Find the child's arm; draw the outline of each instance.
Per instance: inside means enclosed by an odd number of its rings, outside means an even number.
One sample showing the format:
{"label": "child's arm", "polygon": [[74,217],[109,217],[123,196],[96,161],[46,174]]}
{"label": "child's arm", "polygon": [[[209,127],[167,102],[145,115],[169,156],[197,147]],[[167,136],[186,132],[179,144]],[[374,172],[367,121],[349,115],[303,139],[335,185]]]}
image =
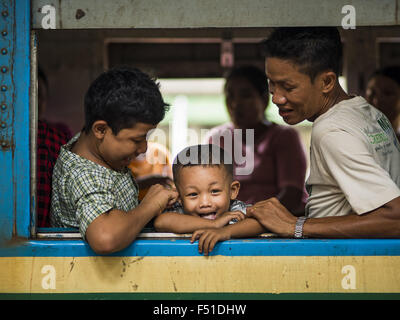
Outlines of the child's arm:
{"label": "child's arm", "polygon": [[173,212],[167,212],[160,215],[156,218],[154,222],[154,226],[157,231],[165,232],[182,233],[191,233],[199,229],[208,228],[220,228],[227,224],[230,220],[236,219],[240,221],[244,219],[243,213],[239,212],[226,212],[220,217],[214,220],[206,219],[201,217],[184,214]]}
{"label": "child's arm", "polygon": [[113,209],[108,212],[102,214],[90,223],[86,231],[85,237],[90,246],[96,253],[103,254],[109,254],[123,249],[133,242],[136,237],[150,220],[155,216],[161,213],[167,205],[175,202],[178,196],[176,191],[165,188],[160,185],[154,185],[149,190],[140,204],[132,210],[126,212],[121,210]]}
{"label": "child's arm", "polygon": [[267,230],[256,220],[252,218],[247,218],[242,221],[240,221],[234,224],[225,226],[225,227],[218,229],[201,229],[194,232],[191,239],[192,244],[196,239],[200,239],[199,240],[198,248],[200,253],[204,252],[204,255],[208,255],[213,249],[217,242],[222,241],[228,240],[232,238],[241,238],[252,237],[262,233]]}

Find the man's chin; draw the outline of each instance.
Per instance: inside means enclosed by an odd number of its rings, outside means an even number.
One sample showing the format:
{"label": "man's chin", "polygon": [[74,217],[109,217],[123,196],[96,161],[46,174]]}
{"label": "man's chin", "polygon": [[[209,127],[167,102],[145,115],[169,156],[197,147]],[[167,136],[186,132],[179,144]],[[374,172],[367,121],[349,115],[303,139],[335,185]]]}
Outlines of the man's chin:
{"label": "man's chin", "polygon": [[282,117],[283,121],[288,124],[291,125],[295,125],[303,121],[305,119],[297,119],[289,117]]}

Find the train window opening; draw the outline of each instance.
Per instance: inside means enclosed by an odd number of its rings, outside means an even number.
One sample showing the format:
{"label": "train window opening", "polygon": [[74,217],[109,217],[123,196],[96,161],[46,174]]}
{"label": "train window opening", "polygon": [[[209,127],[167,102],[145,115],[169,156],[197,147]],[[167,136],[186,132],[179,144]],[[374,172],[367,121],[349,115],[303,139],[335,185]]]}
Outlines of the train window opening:
{"label": "train window opening", "polygon": [[[50,32],[38,29],[38,65],[45,76],[48,87],[47,107],[42,116],[49,122],[66,125],[73,136],[83,127],[83,96],[90,82],[102,71],[118,65],[128,65],[137,67],[156,77],[165,100],[171,107],[165,118],[158,126],[165,134],[166,140],[162,142],[174,155],[187,145],[202,142],[201,132],[229,120],[225,105],[223,93],[224,80],[222,76],[227,67],[221,66],[221,55],[222,45],[235,49],[235,63],[254,63],[263,68],[264,62],[258,47],[259,38],[252,38],[229,40],[218,36],[195,38],[155,38],[109,37],[114,31],[82,30],[78,31],[68,30],[57,30]],[[47,226],[37,228],[36,238],[81,238],[77,229],[61,228],[51,228]],[[179,235],[158,233],[152,236],[151,222],[139,237],[185,237],[185,235]],[[183,131],[190,131],[188,139],[182,141]],[[188,112],[181,112],[184,108]]]}
{"label": "train window opening", "polygon": [[[166,139],[165,144],[173,156],[186,145],[201,142],[205,131],[219,124],[229,121],[223,94],[224,72],[229,68],[221,66],[221,56],[224,43],[233,48],[233,61],[235,65],[252,64],[264,69],[264,59],[258,43],[269,34],[270,28],[263,29],[246,31],[240,30],[191,30],[166,32],[149,30],[36,30],[37,38],[37,64],[45,73],[49,87],[48,98],[48,105],[45,111],[45,118],[54,123],[63,122],[70,129],[72,136],[80,131],[83,125],[83,97],[90,82],[103,70],[119,65],[128,65],[135,66],[157,77],[165,100],[171,105],[170,111],[158,126],[165,134]],[[344,57],[343,74],[339,80],[344,88],[351,94],[363,94],[363,82],[376,66],[388,56],[398,44],[399,29],[380,27],[373,28],[374,38],[370,37],[371,27],[361,27],[354,31],[341,30],[344,41]],[[309,150],[311,127],[311,123],[306,121],[294,127],[299,133],[306,150]],[[53,237],[64,232],[70,237],[73,230],[54,230],[38,228],[32,235]],[[284,124],[271,100],[265,114],[267,118],[279,124]],[[372,57],[374,62],[364,69],[357,60],[362,51]],[[183,135],[173,134],[174,127],[176,132],[191,130],[197,134],[182,141]],[[175,112],[178,108],[182,110],[186,108],[187,112]],[[361,49],[353,44],[363,43]],[[349,67],[353,63],[351,73]],[[397,58],[391,55],[392,60]]]}

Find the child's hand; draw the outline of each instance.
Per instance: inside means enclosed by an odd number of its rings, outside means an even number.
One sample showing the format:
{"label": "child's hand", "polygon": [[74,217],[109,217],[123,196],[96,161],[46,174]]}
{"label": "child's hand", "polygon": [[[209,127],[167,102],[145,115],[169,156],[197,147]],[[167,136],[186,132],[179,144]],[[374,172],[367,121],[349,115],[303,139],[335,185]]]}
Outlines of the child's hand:
{"label": "child's hand", "polygon": [[216,228],[220,228],[224,226],[230,222],[230,221],[235,219],[238,221],[243,221],[241,220],[245,219],[245,215],[242,212],[238,211],[230,211],[223,213],[223,214],[214,220],[215,226]]}
{"label": "child's hand", "polygon": [[231,236],[226,228],[221,228],[219,229],[201,229],[196,231],[192,234],[191,243],[192,243],[197,239],[199,239],[198,249],[199,253],[203,253],[207,256],[211,252],[215,246],[217,242],[222,241],[229,240]]}
{"label": "child's hand", "polygon": [[145,196],[141,202],[141,206],[142,205],[150,207],[150,210],[154,210],[158,216],[162,212],[167,206],[171,206],[173,203],[177,201],[178,197],[178,192],[174,189],[164,187],[160,184],[156,184],[151,186]]}

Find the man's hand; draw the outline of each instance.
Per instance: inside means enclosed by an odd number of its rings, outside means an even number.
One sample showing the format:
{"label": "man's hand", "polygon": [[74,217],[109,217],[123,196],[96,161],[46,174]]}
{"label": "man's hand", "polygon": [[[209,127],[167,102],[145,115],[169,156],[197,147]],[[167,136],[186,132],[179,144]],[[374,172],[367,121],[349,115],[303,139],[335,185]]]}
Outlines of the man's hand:
{"label": "man's hand", "polygon": [[140,205],[148,207],[150,210],[154,210],[157,215],[161,214],[166,207],[171,205],[178,200],[178,193],[175,189],[167,188],[159,184],[151,186],[142,201]]}
{"label": "man's hand", "polygon": [[229,240],[231,236],[226,228],[222,228],[218,229],[201,229],[196,231],[192,234],[191,243],[198,239],[199,239],[198,249],[199,253],[203,253],[207,256],[211,252],[215,246],[217,242],[222,241]]}
{"label": "man's hand", "polygon": [[247,217],[252,217],[258,220],[259,223],[272,232],[284,237],[293,237],[294,235],[295,225],[297,218],[290,213],[279,201],[277,198],[269,198],[271,199],[264,200],[257,203],[251,207],[247,208]]}
{"label": "man's hand", "polygon": [[238,221],[243,221],[241,220],[245,219],[245,215],[242,212],[238,211],[230,211],[223,213],[223,214],[214,220],[214,223],[216,228],[220,228],[224,226],[230,222],[230,221],[235,219]]}

